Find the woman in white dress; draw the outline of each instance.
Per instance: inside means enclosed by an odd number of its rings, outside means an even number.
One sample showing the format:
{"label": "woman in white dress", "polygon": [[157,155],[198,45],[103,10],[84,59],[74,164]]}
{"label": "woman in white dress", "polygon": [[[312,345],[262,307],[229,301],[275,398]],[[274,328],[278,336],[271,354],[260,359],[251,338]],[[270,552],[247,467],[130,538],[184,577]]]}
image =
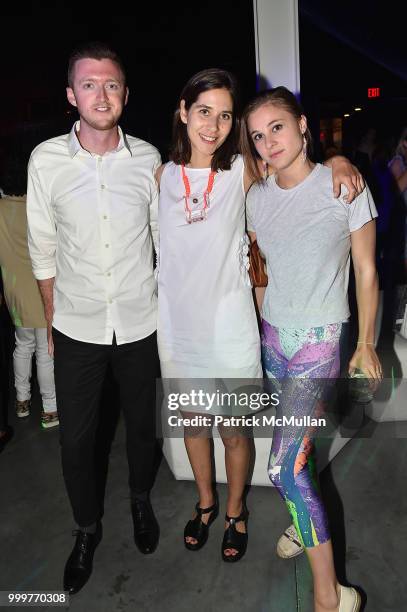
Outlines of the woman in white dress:
{"label": "woman in white dress", "polygon": [[[206,379],[203,386],[216,379],[250,379],[262,377],[258,326],[248,274],[248,241],[245,230],[245,195],[252,183],[237,152],[238,119],[236,115],[236,82],[228,72],[217,69],[207,69],[193,76],[183,89],[174,118],[172,160],[158,170],[156,179],[160,184],[159,222],[160,244],[157,261],[158,285],[158,344],[163,379],[174,379],[171,390],[183,387],[186,379]],[[222,544],[223,561],[236,562],[244,555],[247,545],[246,525],[248,513],[242,498],[249,468],[250,452],[249,440],[240,430],[219,426],[219,432],[225,447],[225,460],[228,485],[225,532]],[[183,540],[187,549],[196,551],[206,543],[209,526],[218,514],[218,500],[213,485],[210,438],[211,427],[184,428],[184,440],[198,490],[199,497],[194,518],[186,524]],[[334,160],[336,189],[344,182],[354,195],[361,190],[360,177],[349,163],[342,158]],[[220,405],[210,411],[192,405],[183,409],[183,416],[203,411],[209,414],[226,413]]]}

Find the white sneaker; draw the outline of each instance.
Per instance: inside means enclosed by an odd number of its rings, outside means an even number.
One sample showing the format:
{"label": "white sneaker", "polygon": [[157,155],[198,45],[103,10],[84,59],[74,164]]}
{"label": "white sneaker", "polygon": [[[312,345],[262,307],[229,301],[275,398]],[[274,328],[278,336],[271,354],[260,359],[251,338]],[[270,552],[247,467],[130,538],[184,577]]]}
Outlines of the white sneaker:
{"label": "white sneaker", "polygon": [[361,598],[358,592],[352,587],[347,587],[340,585],[340,597],[339,612],[359,612],[361,605]]}
{"label": "white sneaker", "polygon": [[304,548],[300,541],[296,529],[292,523],[285,531],[278,541],[276,551],[278,556],[284,559],[292,558],[297,556],[304,552]]}
{"label": "white sneaker", "polygon": [[59,420],[57,411],[55,411],[51,413],[46,412],[42,409],[41,418],[41,424],[42,428],[46,429],[47,428],[51,428],[59,425]]}

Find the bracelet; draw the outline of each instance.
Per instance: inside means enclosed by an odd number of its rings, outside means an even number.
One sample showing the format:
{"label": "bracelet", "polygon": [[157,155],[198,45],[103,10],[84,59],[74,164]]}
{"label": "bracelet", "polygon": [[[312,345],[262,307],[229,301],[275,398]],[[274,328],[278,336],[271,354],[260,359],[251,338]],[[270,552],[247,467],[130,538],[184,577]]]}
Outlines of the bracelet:
{"label": "bracelet", "polygon": [[373,346],[376,344],[371,342],[357,341],[357,345],[358,344],[374,345]]}

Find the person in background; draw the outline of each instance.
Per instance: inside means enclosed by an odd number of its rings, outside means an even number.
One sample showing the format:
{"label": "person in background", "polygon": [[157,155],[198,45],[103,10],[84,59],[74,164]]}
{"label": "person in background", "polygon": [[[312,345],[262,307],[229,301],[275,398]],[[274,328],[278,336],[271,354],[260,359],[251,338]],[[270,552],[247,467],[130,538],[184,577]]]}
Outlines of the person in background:
{"label": "person in background", "polygon": [[402,130],[395,152],[395,154],[389,163],[389,168],[396,183],[399,192],[403,200],[405,213],[405,225],[404,248],[404,255],[405,269],[407,274],[407,127]]}
{"label": "person in background", "polygon": [[59,425],[56,401],[53,358],[48,354],[47,327],[40,293],[32,272],[31,261],[28,251],[26,201],[28,155],[16,145],[11,146],[1,181],[2,195],[0,202],[0,263],[6,304],[15,327],[15,347],[13,358],[16,395],[15,407],[17,416],[21,418],[29,416],[31,403],[31,386],[32,360],[35,352],[37,377],[42,401],[41,426],[46,429]]}
{"label": "person in background", "polygon": [[9,378],[10,367],[9,367],[12,349],[12,325],[4,299],[1,275],[0,276],[0,452],[2,452],[13,436],[13,430],[8,424],[8,414],[9,392],[10,383]]}

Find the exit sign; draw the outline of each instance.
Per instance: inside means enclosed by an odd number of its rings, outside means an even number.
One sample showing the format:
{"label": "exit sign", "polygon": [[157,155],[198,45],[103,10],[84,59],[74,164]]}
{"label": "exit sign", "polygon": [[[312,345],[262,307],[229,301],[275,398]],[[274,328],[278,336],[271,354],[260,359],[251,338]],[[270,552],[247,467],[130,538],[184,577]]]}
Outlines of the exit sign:
{"label": "exit sign", "polygon": [[378,87],[374,88],[368,88],[368,98],[376,98],[380,97],[380,88]]}

